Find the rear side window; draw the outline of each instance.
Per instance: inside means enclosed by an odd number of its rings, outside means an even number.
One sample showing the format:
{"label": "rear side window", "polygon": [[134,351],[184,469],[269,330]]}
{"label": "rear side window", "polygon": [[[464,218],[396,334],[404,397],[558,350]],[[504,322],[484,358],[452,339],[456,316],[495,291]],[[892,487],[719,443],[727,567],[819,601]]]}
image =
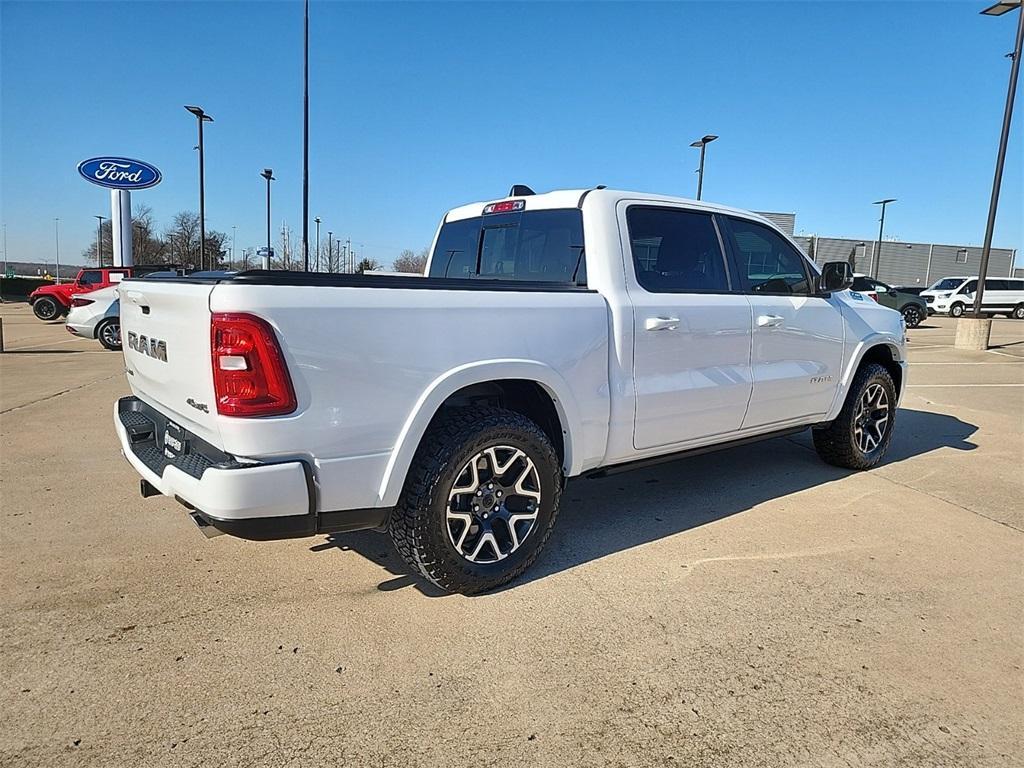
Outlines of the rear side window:
{"label": "rear side window", "polygon": [[853,291],[863,292],[875,290],[875,285],[871,280],[865,277],[855,277],[852,286]]}
{"label": "rear side window", "polygon": [[771,229],[758,223],[729,217],[729,225],[732,246],[735,252],[744,292],[789,295],[808,295],[810,287],[804,257],[780,235]]}
{"label": "rear side window", "polygon": [[985,283],[985,288],[987,291],[994,290],[1007,290],[1007,282],[1004,280],[999,280],[986,278]]}
{"label": "rear side window", "polygon": [[577,282],[584,276],[582,216],[578,209],[557,209],[496,214],[447,223],[442,226],[431,263],[429,276],[568,283]]}
{"label": "rear side window", "polygon": [[724,258],[717,232],[710,214],[674,208],[631,206],[626,215],[632,255],[637,281],[647,291],[657,293],[702,292],[724,292],[729,290]]}

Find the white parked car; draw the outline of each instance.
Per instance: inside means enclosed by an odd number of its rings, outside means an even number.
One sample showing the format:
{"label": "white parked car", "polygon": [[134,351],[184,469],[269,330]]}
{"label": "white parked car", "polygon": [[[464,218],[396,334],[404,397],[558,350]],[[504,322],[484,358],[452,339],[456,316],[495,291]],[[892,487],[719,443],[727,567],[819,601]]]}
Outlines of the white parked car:
{"label": "white parked car", "polygon": [[[979,279],[975,277],[950,277],[942,278],[920,294],[926,301],[930,313],[948,314],[958,318],[973,308]],[[1003,278],[986,277],[982,299],[982,312],[988,315],[1002,314],[1017,319],[1024,319],[1024,278],[1007,277]]]}
{"label": "white parked car", "polygon": [[847,262],[827,263],[820,273],[788,236],[756,214],[703,202],[600,188],[535,194],[516,186],[514,197],[462,206],[443,216],[424,278],[257,271],[207,280],[127,279],[120,289],[127,378],[133,394],[115,403],[113,418],[124,456],[141,476],[143,496],[162,494],[180,501],[203,530],[265,540],[367,528],[387,530],[410,568],[446,590],[470,593],[491,589],[516,577],[536,559],[554,526],[565,481],[810,429],[820,457],[837,466],[866,470],[881,461],[890,442],[905,381],[906,335],[901,314],[850,292],[851,272]]}
{"label": "white parked car", "polygon": [[103,347],[109,350],[121,350],[120,323],[120,316],[118,300],[118,284],[83,294],[73,295],[66,321],[66,329],[75,335],[85,338],[98,340]]}

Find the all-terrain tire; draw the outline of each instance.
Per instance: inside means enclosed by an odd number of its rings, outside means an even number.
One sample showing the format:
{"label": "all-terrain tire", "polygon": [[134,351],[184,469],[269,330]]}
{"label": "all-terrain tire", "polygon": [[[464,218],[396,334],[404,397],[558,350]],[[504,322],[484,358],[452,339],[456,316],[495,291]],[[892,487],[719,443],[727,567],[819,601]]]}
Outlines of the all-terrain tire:
{"label": "all-terrain tire", "polygon": [[[518,577],[534,562],[549,537],[557,515],[562,484],[562,472],[559,460],[548,436],[531,420],[515,412],[493,407],[454,408],[438,418],[425,435],[411,464],[401,496],[389,520],[388,529],[398,552],[415,571],[445,591],[473,594],[493,589]],[[461,554],[453,542],[446,517],[449,495],[467,464],[487,448],[501,445],[514,447],[524,452],[536,467],[541,497],[536,520],[518,547],[503,559],[488,563],[472,562]]]}
{"label": "all-terrain tire", "polygon": [[63,315],[65,310],[61,304],[51,297],[47,296],[43,296],[36,300],[32,306],[33,312],[38,319],[48,322],[59,319]]}
{"label": "all-terrain tire", "polygon": [[[869,363],[861,367],[856,374],[842,409],[836,419],[824,427],[812,429],[814,447],[820,456],[826,463],[845,468],[863,470],[868,469],[878,464],[885,454],[891,441],[895,423],[897,394],[892,377],[886,368],[876,363]],[[858,446],[855,433],[857,407],[867,390],[875,384],[881,385],[887,398],[889,415],[882,438],[872,450],[864,451]]]}
{"label": "all-terrain tire", "polygon": [[952,304],[950,308],[950,316],[958,318],[964,314],[965,310],[965,306],[962,302],[957,302]]}
{"label": "all-terrain tire", "polygon": [[122,347],[120,333],[119,318],[111,318],[101,322],[96,329],[96,338],[104,348],[113,351],[121,351]]}

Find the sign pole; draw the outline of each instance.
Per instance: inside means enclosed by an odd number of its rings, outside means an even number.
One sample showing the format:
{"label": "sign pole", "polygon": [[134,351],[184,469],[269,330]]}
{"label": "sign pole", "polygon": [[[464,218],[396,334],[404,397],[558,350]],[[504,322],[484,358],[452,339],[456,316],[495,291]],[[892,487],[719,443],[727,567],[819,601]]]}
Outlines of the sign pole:
{"label": "sign pole", "polygon": [[121,189],[111,189],[111,227],[113,251],[113,267],[126,267],[133,266],[132,232],[131,200],[130,191]]}

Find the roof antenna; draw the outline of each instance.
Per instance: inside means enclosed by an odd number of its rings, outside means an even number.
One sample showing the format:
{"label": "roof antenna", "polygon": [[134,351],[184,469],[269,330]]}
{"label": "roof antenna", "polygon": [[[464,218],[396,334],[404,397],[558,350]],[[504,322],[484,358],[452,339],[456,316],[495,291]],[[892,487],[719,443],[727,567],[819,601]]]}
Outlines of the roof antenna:
{"label": "roof antenna", "polygon": [[531,196],[536,194],[529,186],[520,184],[513,184],[507,196],[510,197]]}

